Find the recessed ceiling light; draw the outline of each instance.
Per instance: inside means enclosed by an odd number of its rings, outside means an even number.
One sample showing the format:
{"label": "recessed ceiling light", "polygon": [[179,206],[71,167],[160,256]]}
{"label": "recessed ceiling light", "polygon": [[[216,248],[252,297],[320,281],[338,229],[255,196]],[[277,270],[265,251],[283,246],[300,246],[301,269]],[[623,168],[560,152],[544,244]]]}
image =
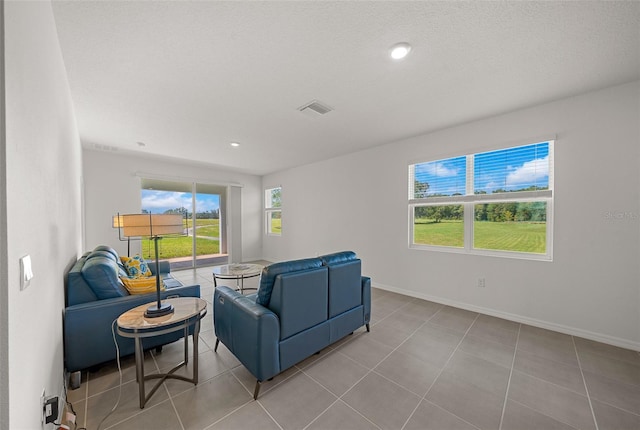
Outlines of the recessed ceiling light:
{"label": "recessed ceiling light", "polygon": [[229,144],[233,147],[239,147],[240,145],[240,143],[236,142],[232,142]]}
{"label": "recessed ceiling light", "polygon": [[404,43],[399,43],[395,45],[391,48],[390,54],[393,60],[398,60],[405,58],[408,55],[411,50],[411,46],[407,43],[403,42]]}

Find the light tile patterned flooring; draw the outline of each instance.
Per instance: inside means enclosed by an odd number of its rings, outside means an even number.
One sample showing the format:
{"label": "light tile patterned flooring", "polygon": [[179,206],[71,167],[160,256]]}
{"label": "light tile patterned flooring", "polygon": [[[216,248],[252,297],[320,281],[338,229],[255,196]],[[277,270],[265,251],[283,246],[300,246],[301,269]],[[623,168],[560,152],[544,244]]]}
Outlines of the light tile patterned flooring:
{"label": "light tile patterned flooring", "polygon": [[[180,381],[168,381],[156,393],[144,410],[139,410],[133,358],[123,358],[122,395],[118,408],[104,420],[101,429],[318,429],[404,429],[408,430],[487,429],[582,429],[587,430],[640,429],[640,353],[376,289],[372,293],[372,324],[370,333],[360,330],[263,384],[258,401],[252,399],[255,380],[223,345],[215,354],[211,304],[213,289],[210,267],[175,273],[185,284],[200,283],[202,297],[209,301],[209,312],[202,323],[200,346],[200,383],[196,386]],[[113,364],[83,374],[82,387],[67,394],[78,415],[78,425],[94,430],[115,404],[119,391],[119,373]],[[182,359],[183,342],[166,345],[161,353],[147,352],[145,370],[166,370]],[[257,286],[257,279],[245,281],[245,286]]]}

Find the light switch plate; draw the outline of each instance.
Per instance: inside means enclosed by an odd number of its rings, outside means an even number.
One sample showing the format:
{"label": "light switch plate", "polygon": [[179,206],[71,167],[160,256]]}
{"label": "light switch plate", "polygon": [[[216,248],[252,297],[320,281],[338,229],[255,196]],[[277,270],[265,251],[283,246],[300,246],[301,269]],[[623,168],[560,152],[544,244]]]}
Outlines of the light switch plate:
{"label": "light switch plate", "polygon": [[21,275],[20,284],[20,289],[23,290],[29,286],[30,282],[34,275],[33,274],[30,255],[26,255],[20,259],[20,277]]}

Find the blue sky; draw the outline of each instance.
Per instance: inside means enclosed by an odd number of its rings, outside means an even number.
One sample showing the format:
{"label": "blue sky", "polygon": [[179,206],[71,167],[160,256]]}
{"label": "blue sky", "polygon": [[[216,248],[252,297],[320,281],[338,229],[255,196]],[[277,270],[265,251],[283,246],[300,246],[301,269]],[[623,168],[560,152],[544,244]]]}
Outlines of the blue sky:
{"label": "blue sky", "polygon": [[[192,197],[192,193],[154,190],[146,190],[141,190],[142,209],[157,214],[163,213],[167,210],[184,207],[191,211]],[[219,195],[197,193],[196,196],[196,208],[197,212],[203,212],[219,209]]]}
{"label": "blue sky", "polygon": [[[474,158],[474,191],[483,191],[490,193],[498,189],[517,190],[529,187],[533,185],[540,187],[548,187],[549,179],[549,142],[545,142],[536,144],[476,154]],[[465,194],[466,172],[466,157],[464,156],[414,165],[416,180],[429,183],[428,194],[452,195],[456,193]]]}

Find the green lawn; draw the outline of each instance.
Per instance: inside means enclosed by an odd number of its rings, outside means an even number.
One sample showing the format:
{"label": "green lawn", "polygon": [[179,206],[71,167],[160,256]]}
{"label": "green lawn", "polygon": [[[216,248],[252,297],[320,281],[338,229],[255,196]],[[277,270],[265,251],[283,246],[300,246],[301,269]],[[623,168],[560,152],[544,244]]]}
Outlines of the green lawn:
{"label": "green lawn", "polygon": [[483,249],[502,250],[544,254],[546,251],[546,223],[540,222],[500,222],[476,221],[474,224],[474,247]]}
{"label": "green lawn", "polygon": [[[206,255],[219,253],[220,247],[219,240],[220,236],[219,219],[197,219],[196,222],[196,241],[196,255]],[[159,259],[166,259],[189,256],[192,255],[192,236],[184,236],[180,237],[166,237],[161,239],[158,244],[159,250]],[[155,259],[155,251],[153,241],[143,238],[142,247],[143,258],[148,259]],[[192,227],[192,220],[190,219],[185,221],[186,226]],[[215,239],[207,239],[202,237],[217,238]]]}
{"label": "green lawn", "polygon": [[[536,253],[544,254],[546,250],[546,224],[531,222],[501,222],[475,221],[474,226],[474,247],[478,249],[484,249]],[[443,221],[436,223],[427,219],[416,219],[414,227],[414,243],[428,245],[459,247],[464,247],[464,227],[462,221]]]}
{"label": "green lawn", "polygon": [[448,221],[444,220],[437,223],[429,219],[416,219],[414,226],[414,243],[417,244],[456,247],[464,247],[464,227],[462,221]]}
{"label": "green lawn", "polygon": [[271,233],[274,234],[281,234],[281,219],[279,218],[271,218]]}

